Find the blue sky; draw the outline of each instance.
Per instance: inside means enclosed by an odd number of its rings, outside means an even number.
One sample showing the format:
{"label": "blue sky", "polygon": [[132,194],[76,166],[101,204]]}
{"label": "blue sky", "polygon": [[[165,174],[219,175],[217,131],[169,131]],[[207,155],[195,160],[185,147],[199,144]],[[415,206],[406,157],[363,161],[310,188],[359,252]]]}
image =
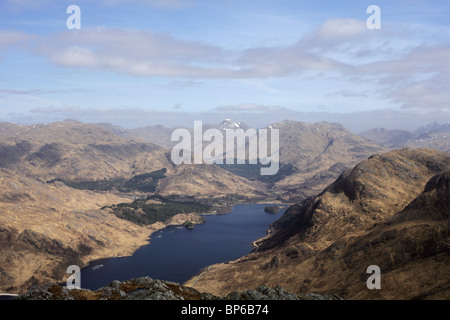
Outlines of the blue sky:
{"label": "blue sky", "polygon": [[[377,127],[413,129],[430,121],[450,122],[450,78],[450,0],[430,1],[365,1],[361,0],[321,1],[283,0],[279,1],[195,0],[5,0],[0,3],[0,120],[20,123],[51,122],[71,117],[87,122],[109,122],[127,127],[161,124],[169,126],[192,126],[193,121],[217,122],[229,117],[258,127],[286,119],[310,122],[320,121],[339,122],[354,131]],[[374,4],[381,8],[381,30],[370,30],[366,27],[367,7]],[[69,30],[66,25],[68,5],[79,5],[81,12],[81,30]]]}

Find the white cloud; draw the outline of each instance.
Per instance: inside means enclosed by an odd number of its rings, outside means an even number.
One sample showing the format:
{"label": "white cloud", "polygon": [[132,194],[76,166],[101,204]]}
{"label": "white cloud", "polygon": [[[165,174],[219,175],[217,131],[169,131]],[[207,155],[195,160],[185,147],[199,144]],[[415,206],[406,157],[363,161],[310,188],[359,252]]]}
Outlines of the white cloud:
{"label": "white cloud", "polygon": [[296,45],[285,48],[257,48],[244,51],[241,56],[237,61],[241,68],[242,72],[248,77],[254,78],[267,77],[283,77],[311,70],[323,71],[324,70],[337,70],[341,63],[332,59],[316,54],[308,52],[307,48]]}
{"label": "white cloud", "polygon": [[136,76],[152,76],[214,78],[258,78],[286,76],[308,70],[328,70],[337,69],[341,63],[320,55],[311,53],[297,44],[284,48],[256,48],[243,51],[230,52],[219,47],[210,45],[195,41],[188,41],[177,39],[167,34],[159,34],[146,31],[104,28],[86,28],[77,31],[51,35],[42,41],[38,48],[38,52],[49,58],[55,64],[67,67],[85,67],[112,70]]}
{"label": "white cloud", "polygon": [[72,66],[79,67],[77,66],[86,67],[92,67],[98,64],[97,58],[93,51],[87,48],[76,46],[72,46],[62,50],[58,52],[53,52],[50,57],[53,63],[64,66],[68,66],[68,67]]}
{"label": "white cloud", "polygon": [[338,91],[329,93],[325,96],[329,97],[340,96],[348,98],[357,97],[368,97],[368,93],[367,89],[366,91],[359,92],[351,90],[340,90]]}
{"label": "white cloud", "polygon": [[0,30],[0,49],[2,48],[6,48],[12,45],[24,42],[33,38],[34,38],[34,36],[20,32],[16,31],[10,31]]}
{"label": "white cloud", "polygon": [[51,35],[38,47],[38,52],[49,58],[55,64],[64,66],[97,68],[114,70],[136,76],[192,76],[196,77],[207,76],[224,76],[232,71],[223,66],[216,66],[217,61],[225,59],[223,51],[219,48],[198,42],[178,40],[167,34],[158,34],[145,31],[104,28],[96,28],[90,29],[86,28],[77,31]]}
{"label": "white cloud", "polygon": [[412,83],[394,90],[388,95],[396,102],[402,105],[403,108],[435,109],[450,110],[450,92],[448,91],[448,85],[446,85],[447,88],[437,87],[430,83]]}
{"label": "white cloud", "polygon": [[320,41],[342,41],[348,39],[353,39],[365,33],[367,30],[365,21],[353,19],[332,19],[325,22],[314,34],[314,38]]}
{"label": "white cloud", "polygon": [[48,5],[53,1],[56,1],[54,0],[41,0],[37,1],[33,0],[7,0],[5,1],[8,6],[8,7],[14,10],[31,9],[35,10],[33,9],[41,8]]}
{"label": "white cloud", "polygon": [[[450,63],[450,42],[443,42],[433,45],[410,45],[405,41],[397,47],[393,45],[398,35],[392,36],[383,28],[380,33],[368,38],[364,21],[348,19],[334,19],[325,22],[318,28],[291,45],[285,46],[258,47],[242,50],[229,51],[221,47],[197,41],[181,40],[169,34],[161,34],[143,30],[103,28],[84,28],[75,32],[68,31],[47,36],[32,36],[18,32],[0,31],[0,48],[4,50],[11,45],[33,38],[30,43],[34,50],[56,65],[66,67],[79,67],[91,70],[105,70],[133,76],[146,77],[168,77],[169,83],[190,85],[202,83],[207,79],[225,79],[258,80],[262,90],[270,90],[264,81],[270,78],[285,78],[306,74],[310,71],[317,71],[324,75],[323,82],[325,87],[330,76],[340,80],[341,86],[330,90],[328,96],[337,95],[348,97],[367,88],[353,88],[354,84],[369,84],[372,95],[384,100],[393,102],[403,108],[438,109],[448,110],[450,98]],[[239,105],[227,110],[237,112],[241,110],[252,111],[250,105]]]}
{"label": "white cloud", "polygon": [[[31,113],[42,114],[50,114],[71,113],[75,113],[73,114],[84,112],[90,110],[88,109],[84,109],[79,107],[64,105],[66,106],[58,107],[50,106],[46,107],[42,107],[34,108],[30,110]],[[100,107],[98,110],[102,110]]]}
{"label": "white cloud", "polygon": [[405,108],[442,109],[450,110],[450,44],[445,45],[425,46],[418,46],[410,49],[403,57],[399,58],[360,65],[358,68],[350,68],[346,70],[347,74],[357,76],[356,79],[372,78],[380,96],[387,98]]}

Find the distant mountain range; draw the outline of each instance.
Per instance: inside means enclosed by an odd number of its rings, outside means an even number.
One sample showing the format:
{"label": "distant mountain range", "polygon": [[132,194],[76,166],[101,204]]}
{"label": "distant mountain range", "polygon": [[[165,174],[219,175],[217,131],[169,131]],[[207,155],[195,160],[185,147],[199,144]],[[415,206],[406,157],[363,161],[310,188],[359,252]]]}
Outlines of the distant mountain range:
{"label": "distant mountain range", "polygon": [[0,132],[10,132],[9,136],[4,133],[0,139],[0,167],[14,170],[45,181],[57,178],[72,179],[99,179],[121,177],[126,177],[159,169],[172,167],[165,154],[166,150],[149,142],[123,138],[98,125],[92,124],[85,124],[74,121],[53,122],[54,123],[19,126],[14,126],[14,131],[11,130],[11,124],[0,123]]}
{"label": "distant mountain range", "polygon": [[[288,202],[301,200],[320,191],[347,167],[351,166],[377,152],[382,152],[388,149],[352,133],[341,125],[323,122],[312,124],[294,121],[284,121],[269,125],[265,129],[278,129],[280,133],[280,165],[282,169],[277,176],[268,179],[252,173],[254,166],[243,167],[242,165],[222,166],[226,170],[251,180],[265,179],[266,185],[270,190],[271,195],[275,195],[279,200]],[[106,128],[112,129],[122,137],[135,138],[140,138],[165,148],[171,148],[175,143],[170,141],[170,136],[175,128],[170,129],[160,126],[155,126],[128,130],[122,129],[106,124],[100,124]],[[222,123],[214,125],[210,124],[204,124],[202,129],[216,128],[225,133],[227,129],[239,129],[248,130],[249,126],[241,122],[226,119]]]}
{"label": "distant mountain range", "polygon": [[[340,125],[322,122],[313,124],[291,121],[276,123],[266,127],[280,129],[280,171],[276,176],[265,178],[255,171],[256,166],[233,165],[229,166],[174,166],[170,159],[170,136],[174,129],[160,126],[141,128],[129,130],[108,124],[86,124],[71,120],[45,124],[20,126],[7,123],[0,124],[0,167],[18,171],[44,181],[59,179],[79,181],[126,178],[165,168],[167,172],[167,178],[160,181],[160,186],[156,192],[165,195],[187,195],[199,197],[215,195],[220,196],[237,193],[249,198],[266,198],[286,202],[298,201],[318,192],[340,174],[346,167],[351,166],[374,153],[386,151],[388,149],[352,133]],[[225,133],[227,129],[246,129],[250,128],[242,123],[228,119],[217,125],[204,124],[202,129],[215,128]]]}
{"label": "distant mountain range", "polygon": [[[318,123],[306,123],[295,121],[284,121],[268,125],[266,129],[275,128],[280,130],[280,159],[282,170],[278,175],[265,180],[272,193],[277,195],[282,201],[294,202],[299,201],[320,191],[330,183],[345,169],[375,153],[406,147],[417,148],[431,148],[450,152],[450,123],[442,124],[435,122],[419,128],[412,132],[404,130],[371,129],[358,135],[351,132],[339,124],[322,122]],[[106,124],[100,124],[124,137],[133,138],[140,138],[166,149],[173,147],[176,143],[169,140],[174,129],[161,126],[154,126],[132,129],[124,129]],[[251,127],[241,122],[227,119],[219,124],[204,124],[204,130],[215,128],[222,130],[239,128],[246,130]],[[253,167],[231,166],[221,166],[234,173],[252,180],[263,178],[251,173]]]}
{"label": "distant mountain range", "polygon": [[[161,126],[154,126],[132,129],[126,129],[106,123],[96,124],[86,124],[73,120],[59,122],[21,126],[9,123],[0,123],[0,167],[16,170],[44,181],[59,179],[79,181],[127,178],[161,169],[167,170],[166,180],[161,180],[157,192],[163,195],[187,195],[199,197],[215,194],[219,196],[236,193],[255,198],[262,197],[284,202],[297,202],[318,193],[336,178],[343,170],[376,153],[385,152],[391,149],[406,147],[427,147],[446,151],[450,150],[450,124],[433,123],[412,132],[401,130],[372,129],[358,135],[351,132],[339,124],[322,122],[318,123],[306,123],[295,121],[284,121],[269,125],[265,129],[278,129],[280,133],[280,171],[274,176],[261,176],[259,172],[260,165],[229,165],[194,167],[187,168],[174,166],[170,159],[170,150],[177,142],[171,141],[171,135],[174,129]],[[225,134],[227,129],[241,129],[246,130],[251,127],[241,122],[227,119],[219,124],[203,124],[203,131],[212,128],[218,129]],[[234,181],[239,181],[239,190],[232,186]],[[203,172],[211,171],[211,174],[199,174],[199,170]]]}

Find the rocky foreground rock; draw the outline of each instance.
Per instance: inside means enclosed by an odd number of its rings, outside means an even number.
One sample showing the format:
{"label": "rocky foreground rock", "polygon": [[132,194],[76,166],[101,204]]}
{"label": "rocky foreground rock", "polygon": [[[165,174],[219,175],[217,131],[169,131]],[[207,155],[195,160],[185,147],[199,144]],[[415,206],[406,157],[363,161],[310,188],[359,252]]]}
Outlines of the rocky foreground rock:
{"label": "rocky foreground rock", "polygon": [[298,294],[287,292],[282,287],[269,288],[265,286],[261,286],[254,290],[250,290],[239,292],[236,291],[232,292],[225,297],[220,297],[207,293],[202,293],[195,289],[190,287],[183,286],[178,283],[153,279],[149,277],[141,277],[124,281],[114,281],[108,285],[100,288],[94,291],[86,289],[68,289],[67,287],[56,284],[52,284],[45,286],[36,286],[18,297],[19,300],[343,300],[339,297],[334,295],[320,295],[312,293],[306,294]]}

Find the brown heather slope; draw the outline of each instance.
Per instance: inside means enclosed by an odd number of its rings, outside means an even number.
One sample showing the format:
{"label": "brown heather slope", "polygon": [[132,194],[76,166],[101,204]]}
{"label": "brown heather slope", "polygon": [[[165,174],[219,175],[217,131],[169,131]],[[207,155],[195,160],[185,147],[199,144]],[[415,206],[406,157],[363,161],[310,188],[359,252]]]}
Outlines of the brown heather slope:
{"label": "brown heather slope", "polygon": [[171,163],[166,154],[166,150],[147,142],[122,138],[110,131],[98,125],[81,123],[74,121],[59,122],[21,126],[14,126],[14,133],[8,126],[7,134],[0,136],[0,168],[6,168],[46,181],[56,178],[85,180],[106,179],[118,177],[130,177],[137,174],[149,172],[164,168],[171,170]]}
{"label": "brown heather slope", "polygon": [[100,194],[88,191],[73,190],[59,182],[48,184],[5,169],[0,169],[0,291],[16,292],[26,289],[30,284],[61,280],[67,267],[74,263],[81,267],[90,260],[105,257],[130,255],[139,247],[147,243],[150,230],[118,218],[104,210],[99,210],[102,206],[114,203],[131,201],[111,194]]}
{"label": "brown heather slope", "polygon": [[11,136],[15,135],[18,131],[20,131],[21,126],[12,123],[6,122],[0,122],[0,139]]}
{"label": "brown heather slope", "polygon": [[197,198],[220,198],[232,194],[238,195],[242,198],[246,197],[251,198],[260,198],[265,199],[268,193],[267,189],[263,183],[258,181],[251,181],[227,171],[217,166],[213,165],[201,164],[203,165],[181,165],[176,167],[174,174],[170,175],[165,179],[161,180],[156,191],[159,194],[165,196],[173,195],[186,196],[193,196]]}
{"label": "brown heather slope", "polygon": [[[402,149],[371,157],[344,173],[320,194],[289,208],[283,217],[271,226],[270,235],[257,243],[258,248],[255,252],[233,262],[214,265],[200,277],[195,285],[195,289],[219,295],[234,290],[255,288],[263,284],[269,286],[279,285],[292,292],[333,293],[347,299],[414,299],[419,298],[450,299],[450,154],[432,149]],[[378,265],[381,270],[381,290],[369,290],[365,284],[369,276],[366,272],[368,265]],[[194,278],[186,284],[192,285]]]}

